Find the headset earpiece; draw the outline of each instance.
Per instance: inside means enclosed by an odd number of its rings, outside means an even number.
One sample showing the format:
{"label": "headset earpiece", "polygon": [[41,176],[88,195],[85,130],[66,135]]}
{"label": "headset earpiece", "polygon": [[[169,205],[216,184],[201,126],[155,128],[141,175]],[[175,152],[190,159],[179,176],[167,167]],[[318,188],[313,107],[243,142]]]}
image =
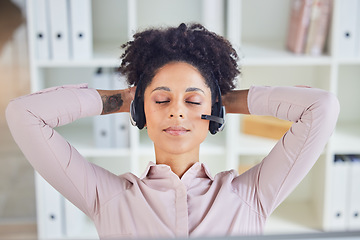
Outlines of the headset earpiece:
{"label": "headset earpiece", "polygon": [[217,95],[216,98],[217,100],[212,107],[211,115],[219,118],[223,121],[216,120],[218,121],[210,121],[209,124],[209,129],[210,133],[214,135],[215,134],[223,130],[225,126],[225,117],[226,111],[225,113],[225,108],[222,104],[221,97],[221,90],[217,80],[213,74],[213,79],[215,83],[216,91]]}
{"label": "headset earpiece", "polygon": [[144,110],[144,105],[143,101],[142,101],[137,98],[136,98],[131,102],[130,109],[130,120],[133,126],[137,126],[139,129],[143,129],[145,125],[146,122]]}
{"label": "headset earpiece", "polygon": [[138,83],[135,93],[134,100],[131,102],[130,107],[130,120],[133,126],[137,126],[139,129],[143,129],[146,123],[146,120],[144,110],[144,102],[141,96],[140,97],[141,79],[143,77],[140,77],[140,81]]}
{"label": "headset earpiece", "polygon": [[215,134],[223,130],[225,126],[225,107],[221,105],[221,102],[217,102],[212,106],[212,110],[211,114],[212,116],[216,116],[222,119],[224,119],[224,123],[222,123],[214,121],[210,121],[209,124],[209,129],[210,133],[214,135]]}

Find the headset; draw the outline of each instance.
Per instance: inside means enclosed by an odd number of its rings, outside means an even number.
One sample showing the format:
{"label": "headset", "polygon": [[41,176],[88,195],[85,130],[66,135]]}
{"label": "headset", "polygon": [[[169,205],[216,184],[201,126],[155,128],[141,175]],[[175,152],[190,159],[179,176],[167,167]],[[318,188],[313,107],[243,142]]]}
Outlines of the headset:
{"label": "headset", "polygon": [[210,133],[214,135],[218,132],[224,131],[223,130],[225,126],[225,114],[226,116],[225,106],[222,105],[221,95],[221,91],[218,83],[216,79],[214,77],[217,91],[217,98],[216,96],[217,101],[213,104],[211,112],[211,115],[208,115],[202,114],[200,119],[209,120],[209,129]]}
{"label": "headset", "polygon": [[[225,108],[222,104],[221,97],[221,91],[218,83],[215,78],[216,92],[217,96],[216,97],[217,101],[212,105],[211,115],[202,114],[200,119],[209,120],[209,130],[211,134],[215,134],[223,130],[225,126],[225,115],[226,113]],[[142,80],[142,76],[141,76],[137,85],[134,98],[130,105],[130,120],[132,125],[135,126],[142,130],[146,123],[144,108],[144,101],[142,96],[140,92]]]}

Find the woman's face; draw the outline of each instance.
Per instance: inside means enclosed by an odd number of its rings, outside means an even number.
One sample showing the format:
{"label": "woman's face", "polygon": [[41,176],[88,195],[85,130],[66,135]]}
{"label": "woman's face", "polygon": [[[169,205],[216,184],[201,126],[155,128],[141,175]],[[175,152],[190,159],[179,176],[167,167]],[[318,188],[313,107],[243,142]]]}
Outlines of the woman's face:
{"label": "woman's face", "polygon": [[155,149],[172,154],[179,154],[195,150],[199,148],[200,143],[204,141],[207,135],[209,126],[209,121],[200,119],[202,114],[211,115],[211,92],[204,79],[198,70],[190,64],[182,62],[173,62],[167,64],[158,70],[149,86],[146,89],[144,95],[144,108],[146,119],[146,124],[149,136],[154,143]]}

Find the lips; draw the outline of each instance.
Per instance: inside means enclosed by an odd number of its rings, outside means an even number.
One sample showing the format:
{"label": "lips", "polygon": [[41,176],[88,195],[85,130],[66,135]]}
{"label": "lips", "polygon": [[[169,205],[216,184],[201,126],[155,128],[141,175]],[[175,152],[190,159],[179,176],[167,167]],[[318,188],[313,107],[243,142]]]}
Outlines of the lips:
{"label": "lips", "polygon": [[183,127],[179,126],[173,126],[169,127],[163,130],[165,132],[173,136],[178,136],[183,135],[190,131]]}

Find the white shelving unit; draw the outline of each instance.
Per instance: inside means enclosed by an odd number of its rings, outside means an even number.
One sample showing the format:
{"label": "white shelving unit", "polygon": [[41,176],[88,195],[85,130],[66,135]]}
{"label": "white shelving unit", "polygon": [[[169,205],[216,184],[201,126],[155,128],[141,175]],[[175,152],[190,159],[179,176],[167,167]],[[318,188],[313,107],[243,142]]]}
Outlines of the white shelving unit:
{"label": "white shelving unit", "polygon": [[[290,0],[272,0],[268,1],[254,0],[175,0],[170,2],[165,0],[90,0],[92,9],[93,53],[91,59],[58,61],[50,60],[38,60],[35,53],[34,32],[34,0],[28,0],[28,19],[31,65],[31,81],[32,91],[53,86],[86,82],[91,83],[96,68],[116,68],[119,64],[120,46],[131,38],[136,29],[144,29],[151,26],[177,25],[181,22],[197,21],[228,38],[239,52],[242,74],[239,80],[239,88],[247,88],[251,85],[307,85],[334,92],[338,95],[342,109],[336,130],[320,158],[306,178],[270,217],[265,233],[297,233],[330,230],[329,215],[331,203],[331,166],[335,154],[360,154],[360,110],[357,106],[360,101],[360,95],[356,93],[360,87],[360,58],[341,58],[336,55],[340,50],[337,45],[340,20],[338,10],[339,0],[334,0],[333,14],[328,46],[324,55],[316,57],[304,55],[296,55],[286,50],[285,45],[290,9]],[[67,139],[89,160],[117,174],[131,171],[139,176],[144,170],[149,160],[154,161],[153,148],[145,130],[140,131],[134,127],[130,127],[130,147],[123,149],[103,149],[95,148],[91,131],[93,124],[91,119],[82,119],[58,130]],[[241,134],[241,116],[228,114],[226,131],[210,137],[202,144],[201,156],[214,175],[220,171],[239,168],[243,164],[256,164],[268,153],[275,144],[275,140]],[[78,210],[65,200],[37,175],[38,222],[40,238],[97,238],[97,234],[91,222]],[[210,21],[208,16],[216,16],[216,21]]]}

